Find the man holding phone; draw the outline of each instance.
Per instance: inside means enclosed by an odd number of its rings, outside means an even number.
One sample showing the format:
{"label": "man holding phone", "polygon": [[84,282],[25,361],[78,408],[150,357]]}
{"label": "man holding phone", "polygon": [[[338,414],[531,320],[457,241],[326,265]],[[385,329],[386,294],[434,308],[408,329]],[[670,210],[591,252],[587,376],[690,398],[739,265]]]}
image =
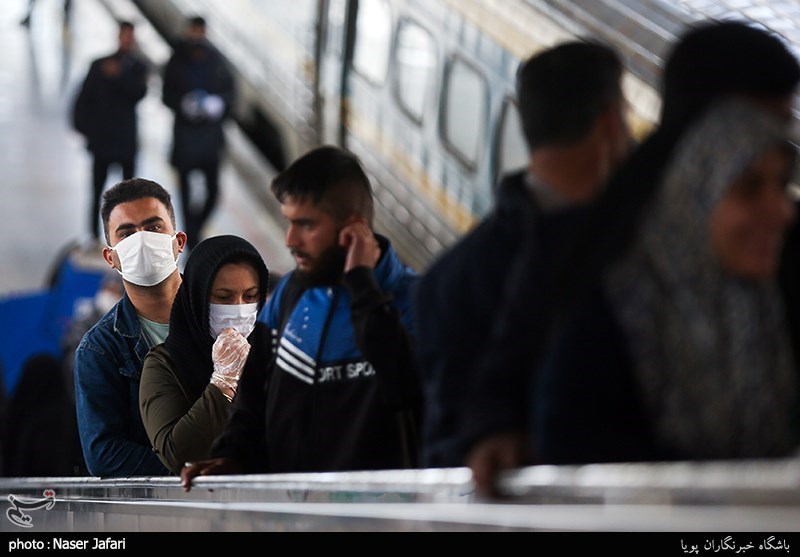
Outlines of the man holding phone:
{"label": "man holding phone", "polygon": [[414,333],[411,293],[418,277],[414,271],[402,264],[388,240],[372,231],[373,203],[372,187],[357,158],[346,150],[324,145],[302,156],[274,179],[270,188],[280,202],[288,224],[286,243],[298,265],[281,280],[259,318],[275,331],[275,363],[261,376],[243,376],[232,419],[212,450],[215,460],[189,464],[181,472],[185,490],[196,475],[241,473],[311,472],[407,468],[418,466],[417,442],[421,403],[421,391],[411,344]]}

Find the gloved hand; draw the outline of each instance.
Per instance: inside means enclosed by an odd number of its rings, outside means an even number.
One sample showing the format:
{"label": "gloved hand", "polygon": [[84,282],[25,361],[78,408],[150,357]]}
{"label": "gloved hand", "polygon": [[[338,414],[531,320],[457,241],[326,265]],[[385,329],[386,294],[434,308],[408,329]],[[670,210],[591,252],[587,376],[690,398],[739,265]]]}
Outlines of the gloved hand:
{"label": "gloved hand", "polygon": [[227,387],[235,392],[251,347],[246,338],[233,328],[226,328],[219,334],[212,347],[212,360],[214,369],[210,382],[220,388]]}
{"label": "gloved hand", "polygon": [[189,120],[194,122],[198,122],[202,120],[206,117],[204,108],[203,107],[203,99],[208,95],[205,91],[197,89],[184,95],[181,101],[181,109],[185,117]]}
{"label": "gloved hand", "polygon": [[223,116],[225,109],[225,102],[219,95],[209,94],[202,99],[201,106],[206,118],[211,121],[218,121]]}

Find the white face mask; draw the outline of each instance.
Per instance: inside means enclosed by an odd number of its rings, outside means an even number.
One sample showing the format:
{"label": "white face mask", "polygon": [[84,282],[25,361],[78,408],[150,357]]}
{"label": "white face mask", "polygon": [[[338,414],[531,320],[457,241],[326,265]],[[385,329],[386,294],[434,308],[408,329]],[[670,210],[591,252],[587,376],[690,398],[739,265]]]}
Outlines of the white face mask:
{"label": "white face mask", "polygon": [[101,289],[96,294],[94,298],[94,303],[97,310],[104,314],[108,312],[120,299],[119,295],[108,290]]}
{"label": "white face mask", "polygon": [[245,337],[248,337],[253,330],[257,319],[258,307],[258,303],[229,305],[230,304],[215,304],[211,303],[209,306],[209,323],[211,336],[216,339],[222,330],[229,328],[235,329]]}
{"label": "white face mask", "polygon": [[174,272],[177,268],[177,260],[173,251],[173,239],[177,236],[147,231],[141,231],[128,236],[111,249],[117,253],[121,268],[118,272],[122,275],[123,279],[133,284],[147,287],[159,284]]}

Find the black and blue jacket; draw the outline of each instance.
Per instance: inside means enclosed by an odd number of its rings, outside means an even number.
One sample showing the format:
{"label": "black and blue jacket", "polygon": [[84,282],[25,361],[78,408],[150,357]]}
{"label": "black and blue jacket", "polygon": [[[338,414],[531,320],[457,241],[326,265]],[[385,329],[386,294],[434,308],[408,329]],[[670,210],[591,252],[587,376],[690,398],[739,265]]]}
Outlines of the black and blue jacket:
{"label": "black and blue jacket", "polygon": [[[275,360],[262,377],[243,377],[229,427],[213,448],[212,455],[233,457],[240,461],[248,472],[309,472],[406,468],[418,466],[417,448],[418,426],[420,422],[421,392],[413,355],[412,340],[415,334],[412,295],[418,275],[401,263],[387,239],[378,237],[383,252],[375,270],[362,266],[345,274],[340,284],[321,287],[302,288],[294,272],[285,275],[258,318],[276,331]],[[262,440],[262,446],[255,446],[254,439]]]}

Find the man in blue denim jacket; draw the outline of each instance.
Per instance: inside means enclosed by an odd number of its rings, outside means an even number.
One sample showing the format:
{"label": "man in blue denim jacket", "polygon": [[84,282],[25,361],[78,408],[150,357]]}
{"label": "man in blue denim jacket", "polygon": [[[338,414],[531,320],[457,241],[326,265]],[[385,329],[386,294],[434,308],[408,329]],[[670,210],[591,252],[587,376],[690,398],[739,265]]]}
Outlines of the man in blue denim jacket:
{"label": "man in blue denim jacket", "polygon": [[150,446],[142,421],[138,404],[140,375],[145,356],[151,347],[164,341],[167,335],[171,306],[181,282],[176,260],[186,243],[186,234],[176,231],[175,215],[170,195],[161,185],[148,180],[136,178],[120,182],[104,194],[101,215],[108,247],[103,249],[103,258],[122,275],[125,292],[121,300],[85,334],[75,353],[75,380],[77,415],[81,442],[88,470],[92,475],[113,477],[169,474]]}

